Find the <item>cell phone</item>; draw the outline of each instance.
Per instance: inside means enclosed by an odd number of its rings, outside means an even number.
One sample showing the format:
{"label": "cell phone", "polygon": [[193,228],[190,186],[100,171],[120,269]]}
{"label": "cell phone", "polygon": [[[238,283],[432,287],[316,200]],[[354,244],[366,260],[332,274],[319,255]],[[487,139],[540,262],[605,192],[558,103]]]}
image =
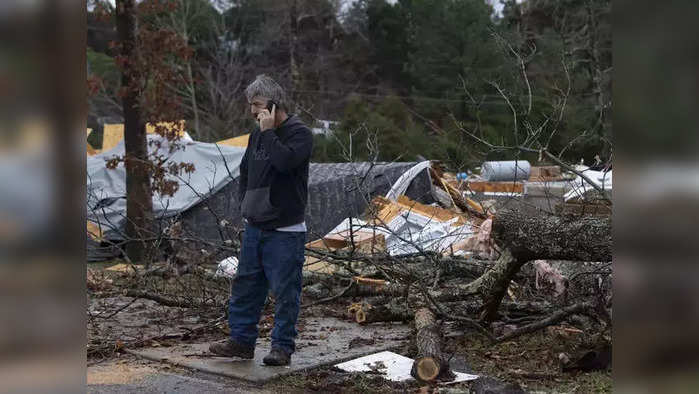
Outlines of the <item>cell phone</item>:
{"label": "cell phone", "polygon": [[274,105],[278,107],[274,101],[272,100],[268,100],[266,108],[271,114]]}

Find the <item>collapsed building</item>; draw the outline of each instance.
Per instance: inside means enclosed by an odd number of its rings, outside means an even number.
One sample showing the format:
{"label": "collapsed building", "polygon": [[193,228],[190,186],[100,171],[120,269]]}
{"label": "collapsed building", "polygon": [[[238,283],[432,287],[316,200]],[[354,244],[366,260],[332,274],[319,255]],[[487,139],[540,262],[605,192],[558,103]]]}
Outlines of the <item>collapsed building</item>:
{"label": "collapsed building", "polygon": [[[184,143],[184,148],[170,153],[170,161],[193,163],[196,169],[193,173],[174,178],[180,186],[173,196],[153,195],[153,208],[158,227],[165,230],[169,223],[181,221],[184,233],[192,235],[205,243],[222,243],[235,238],[242,224],[238,198],[238,186],[239,166],[245,149],[237,146],[189,141]],[[309,171],[309,198],[306,215],[309,240],[314,240],[323,236],[345,218],[361,215],[373,197],[386,194],[399,177],[416,163],[389,163],[311,163]],[[88,259],[92,261],[114,258],[119,252],[110,245],[125,240],[124,230],[126,222],[126,200],[125,171],[122,163],[116,169],[106,169],[105,161],[112,157],[123,155],[124,147],[121,141],[113,149],[87,157],[87,189]],[[405,191],[406,196],[426,204],[434,202],[431,193],[429,175],[424,171],[415,177]],[[149,149],[169,149],[164,141],[159,144],[149,143]],[[148,135],[149,141],[162,140],[158,135]]]}
{"label": "collapsed building", "polygon": [[[337,249],[367,245],[395,256],[427,250],[445,254],[475,253],[490,256],[492,251],[488,244],[489,218],[499,209],[516,207],[525,211],[539,210],[553,213],[610,214],[611,208],[589,183],[576,174],[562,172],[558,166],[534,167],[525,161],[485,162],[480,175],[447,173],[437,162],[337,163],[311,163],[309,171],[309,199],[306,213],[309,247]],[[149,133],[149,150],[160,149],[168,155],[170,161],[194,164],[195,172],[171,178],[180,186],[172,196],[153,195],[153,211],[158,231],[163,234],[176,221],[183,235],[196,241],[196,249],[210,249],[211,245],[229,245],[238,237],[242,224],[238,195],[239,166],[248,140],[246,135],[214,143],[202,143],[186,137],[181,139],[182,149],[169,150],[167,140],[155,133]],[[87,195],[88,261],[108,260],[121,255],[121,249],[117,246],[125,240],[126,206],[125,170],[122,163],[114,169],[106,169],[105,161],[124,154],[124,143],[112,142],[111,149],[91,152],[87,158]],[[611,173],[578,167],[604,190],[611,190]]]}

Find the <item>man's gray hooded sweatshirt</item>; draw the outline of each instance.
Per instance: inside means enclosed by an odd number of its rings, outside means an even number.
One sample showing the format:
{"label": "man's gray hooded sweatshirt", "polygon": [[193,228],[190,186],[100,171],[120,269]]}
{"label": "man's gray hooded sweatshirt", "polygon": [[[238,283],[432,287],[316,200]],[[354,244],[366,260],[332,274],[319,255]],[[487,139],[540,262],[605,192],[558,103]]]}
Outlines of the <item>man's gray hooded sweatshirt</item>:
{"label": "man's gray hooded sweatshirt", "polygon": [[247,148],[240,165],[240,179],[239,198],[242,215],[252,225],[264,230],[271,230],[304,222],[307,199],[309,163],[312,150],[313,138],[310,130],[296,115],[290,115],[278,128],[262,131],[258,128],[251,134]]}

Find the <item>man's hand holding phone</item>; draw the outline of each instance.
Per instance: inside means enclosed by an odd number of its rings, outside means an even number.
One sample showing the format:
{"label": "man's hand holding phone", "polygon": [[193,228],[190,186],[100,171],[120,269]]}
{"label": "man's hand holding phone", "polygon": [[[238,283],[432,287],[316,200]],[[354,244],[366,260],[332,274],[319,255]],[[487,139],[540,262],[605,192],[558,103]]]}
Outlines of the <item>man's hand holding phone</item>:
{"label": "man's hand holding phone", "polygon": [[276,105],[274,102],[270,101],[265,109],[258,113],[257,117],[261,131],[274,128],[275,127],[276,109]]}

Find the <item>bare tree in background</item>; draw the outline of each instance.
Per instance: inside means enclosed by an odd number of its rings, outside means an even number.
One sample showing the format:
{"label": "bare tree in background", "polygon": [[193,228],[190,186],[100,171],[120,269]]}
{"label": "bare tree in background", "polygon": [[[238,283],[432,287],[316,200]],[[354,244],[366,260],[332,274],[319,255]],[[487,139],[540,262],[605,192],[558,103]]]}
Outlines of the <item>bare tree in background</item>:
{"label": "bare tree in background", "polygon": [[211,142],[244,133],[244,120],[247,116],[247,108],[244,104],[242,91],[246,85],[244,67],[239,55],[232,47],[233,43],[228,41],[222,41],[212,50],[210,63],[198,67],[198,74],[201,78],[202,90],[207,98],[200,107],[200,116]]}
{"label": "bare tree in background", "polygon": [[[176,33],[180,35],[185,42],[189,42],[191,37],[190,28],[191,22],[203,15],[204,11],[201,2],[182,0],[176,0],[177,11],[169,13],[164,17],[169,25]],[[201,129],[199,107],[197,100],[196,87],[196,83],[192,64],[195,60],[191,58],[184,63],[183,81],[180,85],[181,94],[186,97],[190,108],[193,119],[193,123],[192,128],[197,136],[201,136]]]}

